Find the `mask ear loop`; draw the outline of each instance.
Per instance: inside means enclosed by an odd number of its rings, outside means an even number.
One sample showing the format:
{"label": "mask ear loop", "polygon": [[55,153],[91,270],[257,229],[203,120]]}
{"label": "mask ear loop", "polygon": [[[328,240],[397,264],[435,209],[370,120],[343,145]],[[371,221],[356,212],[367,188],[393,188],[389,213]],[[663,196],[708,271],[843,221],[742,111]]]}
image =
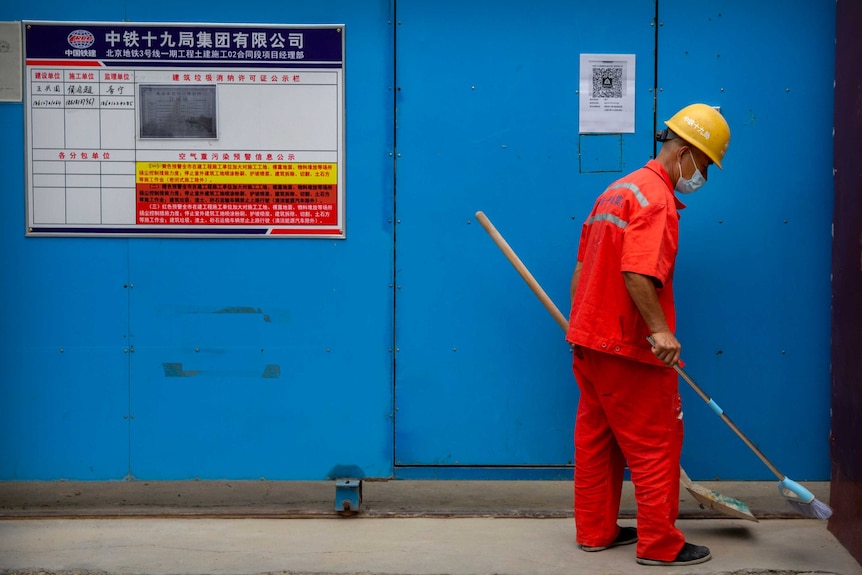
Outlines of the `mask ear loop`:
{"label": "mask ear loop", "polygon": [[[684,177],[683,172],[681,165],[681,160],[683,156],[684,158],[684,152],[682,149],[682,145],[678,151],[682,151],[682,155],[678,155],[678,176],[677,180],[681,179]],[[697,169],[696,163],[695,165],[695,169]],[[691,153],[690,147],[688,150]]]}

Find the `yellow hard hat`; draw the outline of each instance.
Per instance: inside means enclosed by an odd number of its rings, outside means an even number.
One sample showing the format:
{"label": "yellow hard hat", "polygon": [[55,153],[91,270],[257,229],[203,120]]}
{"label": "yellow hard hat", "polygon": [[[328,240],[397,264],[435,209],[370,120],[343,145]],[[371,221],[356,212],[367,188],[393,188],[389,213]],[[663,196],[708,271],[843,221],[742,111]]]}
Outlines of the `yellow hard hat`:
{"label": "yellow hard hat", "polygon": [[665,123],[676,135],[703,152],[720,168],[722,168],[721,162],[727,150],[730,138],[730,132],[729,125],[721,114],[714,108],[705,104],[695,103],[681,109],[669,119]]}

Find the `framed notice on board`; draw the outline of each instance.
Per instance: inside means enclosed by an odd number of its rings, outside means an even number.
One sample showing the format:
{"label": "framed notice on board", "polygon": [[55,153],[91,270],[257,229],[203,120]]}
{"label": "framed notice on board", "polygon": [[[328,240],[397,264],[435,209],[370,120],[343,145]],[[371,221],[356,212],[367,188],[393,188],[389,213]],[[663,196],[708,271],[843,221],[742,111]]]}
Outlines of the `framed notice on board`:
{"label": "framed notice on board", "polygon": [[345,237],[344,124],[344,25],[289,26],[232,24],[24,22],[26,161],[26,234],[31,236],[222,237]]}

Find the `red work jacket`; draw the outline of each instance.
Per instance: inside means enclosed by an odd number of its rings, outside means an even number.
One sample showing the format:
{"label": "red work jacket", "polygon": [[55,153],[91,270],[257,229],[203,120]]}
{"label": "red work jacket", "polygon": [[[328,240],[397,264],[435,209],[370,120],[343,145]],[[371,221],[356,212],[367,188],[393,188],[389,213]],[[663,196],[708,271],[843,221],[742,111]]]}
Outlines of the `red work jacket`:
{"label": "red work jacket", "polygon": [[613,183],[597,199],[590,215],[583,224],[577,259],[582,265],[570,315],[567,339],[570,343],[648,363],[662,365],[652,352],[646,337],[651,333],[626,288],[622,272],[633,272],[653,278],[660,303],[671,331],[675,331],[675,315],[672,280],[678,247],[679,210],[685,207],[676,197],[669,175],[659,162],[651,160],[644,167]]}

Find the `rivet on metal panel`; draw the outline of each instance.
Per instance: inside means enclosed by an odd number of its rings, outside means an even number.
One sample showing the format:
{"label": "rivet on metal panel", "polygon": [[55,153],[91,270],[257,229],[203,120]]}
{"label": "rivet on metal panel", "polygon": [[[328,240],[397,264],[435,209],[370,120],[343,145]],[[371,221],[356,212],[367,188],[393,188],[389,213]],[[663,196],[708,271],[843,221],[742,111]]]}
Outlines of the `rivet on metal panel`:
{"label": "rivet on metal panel", "polygon": [[502,148],[507,148],[507,145],[506,144],[502,144]]}
{"label": "rivet on metal panel", "polygon": [[126,348],[124,348],[123,352],[126,353],[128,353],[128,349]]}
{"label": "rivet on metal panel", "polygon": [[200,351],[199,347],[196,347],[195,350],[196,354],[198,352],[200,352]]}
{"label": "rivet on metal panel", "polygon": [[453,352],[456,352],[457,350],[457,348],[455,347],[453,347]]}
{"label": "rivet on metal panel", "polygon": [[790,88],[786,88],[786,89],[785,91],[789,93],[790,92]]}
{"label": "rivet on metal panel", "polygon": [[721,89],[720,87],[720,91],[723,92],[726,90],[722,87]]}
{"label": "rivet on metal panel", "polygon": [[723,220],[719,220],[718,223],[721,224],[723,223]]}
{"label": "rivet on metal panel", "polygon": [[787,224],[788,222],[788,221],[786,218],[784,221],[784,224]]}
{"label": "rivet on metal panel", "polygon": [[64,353],[64,348],[60,348],[60,353]]}
{"label": "rivet on metal panel", "polygon": [[471,86],[471,90],[475,90],[476,88],[475,86]]}
{"label": "rivet on metal panel", "polygon": [[331,351],[331,348],[327,347],[325,351],[328,353]]}
{"label": "rivet on metal panel", "polygon": [[716,355],[721,355],[723,354],[723,350],[720,349],[716,351]]}
{"label": "rivet on metal panel", "polygon": [[130,283],[129,286],[130,288],[134,288],[134,284]]}
{"label": "rivet on metal panel", "polygon": [[400,290],[402,286],[398,285],[397,288],[399,290]]}
{"label": "rivet on metal panel", "polygon": [[784,355],[786,354],[786,351],[785,350],[781,350],[781,354]]}

